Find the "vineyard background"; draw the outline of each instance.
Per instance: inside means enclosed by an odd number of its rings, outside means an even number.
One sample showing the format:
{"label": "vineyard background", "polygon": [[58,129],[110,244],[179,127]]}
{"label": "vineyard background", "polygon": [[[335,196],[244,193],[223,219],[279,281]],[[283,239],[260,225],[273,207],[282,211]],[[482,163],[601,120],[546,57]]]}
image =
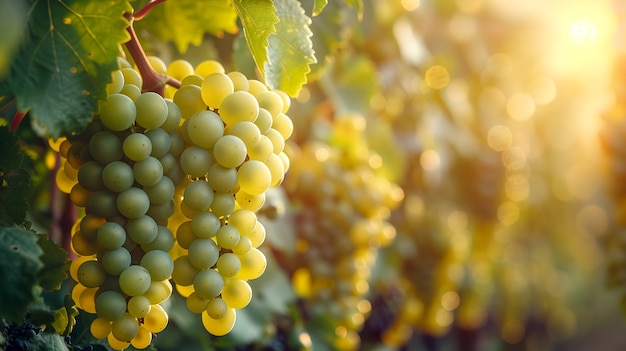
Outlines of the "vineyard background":
{"label": "vineyard background", "polygon": [[[292,82],[278,74],[265,76],[270,85],[288,91],[293,98],[289,112],[295,130],[288,144],[292,166],[282,186],[269,192],[259,216],[269,233],[262,249],[269,261],[265,275],[251,282],[254,299],[241,313],[232,332],[224,337],[210,337],[175,293],[165,305],[170,315],[170,326],[154,340],[154,350],[287,350],[310,347],[314,350],[352,349],[371,350],[621,350],[626,342],[623,317],[626,253],[622,231],[625,223],[623,195],[625,75],[622,67],[626,50],[623,24],[626,8],[624,1],[537,1],[472,0],[330,1],[319,14],[312,11],[324,1],[281,1],[275,2],[301,6],[310,21],[310,38],[316,62],[306,55],[285,58],[300,64]],[[387,210],[395,233],[388,242],[371,244],[373,261],[361,304],[354,331],[336,326],[331,316],[318,314],[319,306],[333,302],[310,294],[311,274],[336,265],[335,257],[307,256],[314,249],[324,251],[340,245],[333,232],[340,224],[322,208],[310,208],[297,176],[314,163],[314,143],[356,154],[367,148],[378,156],[368,159],[375,172],[404,190],[400,202]],[[134,26],[145,51],[167,63],[183,58],[195,66],[207,59],[219,60],[226,69],[263,79],[243,35],[240,21],[233,27],[203,28],[200,34],[188,28],[197,23],[173,0],[158,5]],[[58,156],[49,149],[47,132],[56,132],[28,113],[15,132],[25,156],[22,165],[30,175],[28,222],[37,233],[48,233],[50,239],[67,248],[75,209],[54,185]],[[0,2],[0,32],[8,34],[0,42],[0,115],[5,126],[15,122],[16,105],[11,102],[11,69],[19,49],[22,7],[8,0]],[[105,348],[91,337],[87,329],[91,316],[81,312],[71,335],[72,345]],[[69,278],[59,290],[43,293],[48,311],[69,306],[65,298],[72,284]],[[8,133],[3,135],[0,165],[12,162]],[[24,205],[12,197],[4,197],[2,217],[9,215],[11,207]],[[219,15],[221,1],[194,1]],[[315,242],[301,229],[313,223]],[[11,287],[4,282],[0,296],[10,296]],[[313,188],[324,194],[324,183]],[[338,249],[336,257],[349,254]]]}

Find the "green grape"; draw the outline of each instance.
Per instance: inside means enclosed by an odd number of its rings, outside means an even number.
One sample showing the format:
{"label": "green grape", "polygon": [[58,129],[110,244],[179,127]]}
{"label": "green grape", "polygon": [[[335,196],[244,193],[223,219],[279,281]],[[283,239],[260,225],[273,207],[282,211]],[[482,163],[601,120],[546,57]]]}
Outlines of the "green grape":
{"label": "green grape", "polygon": [[236,321],[236,313],[234,308],[229,308],[226,314],[223,318],[219,319],[213,319],[206,311],[202,313],[202,322],[204,327],[207,331],[213,335],[218,336],[222,336],[228,334],[232,329]]}
{"label": "green grape", "polygon": [[273,91],[266,91],[255,95],[258,102],[260,108],[263,108],[270,112],[270,113],[274,119],[282,112],[283,108],[283,100],[280,95]]}
{"label": "green grape", "polygon": [[189,295],[186,300],[186,305],[189,310],[190,311],[194,313],[199,314],[206,310],[209,300],[209,299],[203,297],[195,291]]}
{"label": "green grape", "polygon": [[248,149],[248,155],[251,160],[257,160],[263,162],[267,161],[272,154],[274,149],[274,146],[270,138],[264,135],[261,135],[259,141],[252,147]]}
{"label": "green grape", "polygon": [[102,180],[102,174],[104,167],[95,161],[88,161],[80,167],[77,176],[78,182],[87,190],[92,192],[104,189],[104,184]]}
{"label": "green grape", "polygon": [[90,331],[94,338],[99,339],[105,339],[111,331],[111,322],[103,318],[97,317],[91,322],[90,327]]}
{"label": "green grape", "polygon": [[127,305],[128,312],[135,318],[144,318],[149,312],[151,308],[151,304],[149,299],[146,296],[140,295],[134,296],[129,299]]}
{"label": "green grape", "polygon": [[254,121],[257,117],[259,110],[259,104],[253,95],[245,91],[236,91],[224,98],[219,108],[220,117],[228,126],[241,121]]}
{"label": "green grape", "polygon": [[108,131],[100,131],[91,137],[89,144],[89,150],[93,159],[103,165],[105,165],[111,162],[121,160],[123,156],[122,143],[116,135]]}
{"label": "green grape", "polygon": [[240,233],[248,233],[252,231],[255,227],[257,222],[257,218],[255,212],[247,209],[236,209],[228,218],[228,225],[237,228]]}
{"label": "green grape", "polygon": [[78,278],[77,273],[78,269],[83,262],[93,260],[93,257],[85,256],[80,255],[71,261],[69,269],[70,277],[76,282],[78,282]]}
{"label": "green grape", "polygon": [[192,265],[187,255],[182,255],[174,260],[174,268],[172,274],[172,279],[177,285],[186,286],[192,285],[194,281],[194,278],[200,270]]}
{"label": "green grape", "polygon": [[233,168],[227,168],[217,163],[215,163],[210,166],[207,176],[208,183],[214,191],[225,193],[230,191],[237,185],[238,177],[237,173],[237,169]]}
{"label": "green grape", "polygon": [[249,79],[248,81],[249,85],[248,92],[254,96],[255,96],[263,92],[269,91],[266,85],[260,81],[253,79]]}
{"label": "green grape", "polygon": [[182,119],[186,119],[192,116],[196,113],[201,111],[206,110],[207,106],[203,101],[201,95],[201,89],[199,86],[191,85],[186,85],[177,90],[173,97],[173,102],[179,107]]}
{"label": "green grape", "polygon": [[107,337],[107,341],[111,349],[118,351],[125,350],[131,344],[123,341],[117,340],[111,332]]}
{"label": "green grape", "polygon": [[287,113],[289,109],[291,104],[291,100],[288,94],[283,91],[279,90],[273,90],[282,98],[283,102],[283,110],[281,111],[284,115],[285,114]]}
{"label": "green grape", "polygon": [[86,207],[88,204],[89,198],[92,192],[85,189],[80,183],[76,183],[71,189],[69,194],[71,202],[75,205],[79,207]]}
{"label": "green grape", "polygon": [[165,101],[168,108],[168,112],[167,117],[165,121],[161,126],[161,128],[168,132],[174,131],[179,125],[182,118],[181,112],[179,107],[170,99],[165,98]]}
{"label": "green grape", "polygon": [[206,181],[200,179],[190,183],[185,187],[183,200],[186,205],[191,209],[197,211],[202,211],[208,208],[211,204],[213,200],[214,192]]}
{"label": "green grape", "polygon": [[274,154],[278,154],[284,150],[285,146],[285,140],[281,134],[276,130],[272,128],[269,128],[271,129],[264,134],[264,135],[268,137],[271,141],[273,146],[273,152]]}
{"label": "green grape", "polygon": [[167,176],[163,176],[156,184],[149,186],[144,187],[143,190],[147,195],[149,199],[151,204],[163,204],[168,202],[173,199],[175,192],[175,186],[171,179]]}
{"label": "green grape", "polygon": [[220,220],[214,213],[206,211],[208,212],[200,212],[194,216],[189,223],[194,234],[199,238],[207,239],[212,237],[216,235],[221,226]]}
{"label": "green grape", "polygon": [[152,152],[152,142],[145,134],[141,133],[132,133],[125,138],[122,146],[124,155],[133,161],[140,161],[146,159]]}
{"label": "green grape", "polygon": [[213,154],[215,158],[215,161],[224,167],[229,168],[235,168],[241,165],[245,160],[247,153],[246,147],[243,141],[238,137],[231,135],[225,135],[218,139],[213,148]]}
{"label": "green grape", "polygon": [[144,349],[151,345],[152,339],[152,332],[150,331],[146,328],[142,326],[140,326],[136,335],[131,341],[131,344],[134,348],[139,349]]}
{"label": "green grape", "polygon": [[252,243],[250,239],[246,236],[241,235],[240,238],[239,242],[232,248],[232,252],[237,255],[242,255],[248,252],[252,247]]}
{"label": "green grape", "polygon": [[214,110],[220,107],[221,104],[225,97],[233,93],[234,89],[233,83],[229,76],[223,73],[217,72],[204,76],[204,79],[201,84],[201,92],[202,98],[205,104]]}
{"label": "green grape", "polygon": [[251,280],[255,279],[259,277],[263,274],[265,270],[267,265],[267,261],[265,256],[258,248],[252,248],[243,255],[239,256],[238,257],[241,263],[241,269],[235,277],[246,280]]}
{"label": "green grape", "polygon": [[107,95],[111,95],[119,92],[124,84],[124,77],[123,73],[119,70],[115,70],[111,72],[112,81],[106,85],[106,87]]}
{"label": "green grape", "polygon": [[175,169],[179,167],[176,159],[172,154],[168,153],[158,159],[161,164],[163,168],[163,174],[166,175],[171,172]]}
{"label": "green grape", "polygon": [[106,190],[101,190],[92,193],[88,201],[88,206],[87,206],[89,213],[96,215],[103,218],[110,218],[118,214],[116,207],[116,193]]}
{"label": "green grape", "polygon": [[220,274],[225,277],[232,277],[240,271],[241,267],[241,262],[238,256],[232,253],[227,252],[219,256],[217,263],[217,269]]}
{"label": "green grape", "polygon": [[293,132],[294,127],[291,118],[285,114],[279,112],[278,116],[274,117],[272,125],[272,128],[278,131],[282,135],[285,140],[290,138]]}
{"label": "green grape", "polygon": [[270,156],[268,160],[264,163],[267,167],[271,175],[271,182],[270,187],[276,187],[283,181],[285,172],[283,163],[281,159],[278,155],[273,153]]}
{"label": "green grape", "polygon": [[210,207],[211,211],[218,217],[226,216],[233,212],[235,205],[235,200],[232,194],[228,193],[222,193],[216,192],[214,195],[213,201]]}
{"label": "green grape", "polygon": [[213,148],[217,140],[224,135],[224,125],[219,115],[212,111],[205,110],[195,114],[188,119],[187,132],[192,143],[200,147],[208,149]]}
{"label": "green grape", "polygon": [[167,75],[179,81],[188,76],[194,74],[194,69],[192,65],[187,61],[182,59],[178,59],[171,62],[167,67],[166,71]]}
{"label": "green grape", "polygon": [[82,232],[78,231],[72,236],[71,241],[71,248],[73,252],[80,256],[89,256],[94,255],[98,251],[99,247],[96,241],[87,240],[82,234]]}
{"label": "green grape", "polygon": [[115,161],[106,165],[103,169],[102,174],[102,178],[104,186],[108,189],[114,192],[121,192],[129,188],[133,185],[134,181],[134,176],[133,169],[129,165],[124,162],[120,161]]}
{"label": "green grape", "polygon": [[170,201],[163,204],[151,204],[146,214],[151,217],[158,222],[162,222],[166,221],[175,213],[176,209],[176,203],[172,198]]}
{"label": "green grape", "polygon": [[150,140],[152,144],[152,149],[151,156],[156,158],[160,158],[167,154],[170,148],[171,144],[171,138],[168,132],[161,128],[155,128],[145,132],[145,134]]}
{"label": "green grape", "polygon": [[216,243],[211,239],[197,239],[192,242],[189,247],[188,254],[188,259],[190,264],[194,267],[201,270],[209,268],[216,264],[219,256],[219,249]]}
{"label": "green grape", "polygon": [[126,232],[123,226],[115,222],[107,222],[98,228],[97,233],[97,239],[99,244],[106,249],[110,250],[115,249],[122,246],[126,240]]}
{"label": "green grape", "polygon": [[228,311],[228,305],[222,298],[216,297],[209,300],[207,304],[206,312],[211,318],[216,319],[220,319],[225,317]]}
{"label": "green grape", "polygon": [[144,327],[152,333],[156,333],[160,332],[165,329],[168,323],[169,318],[166,312],[162,306],[157,304],[152,306],[150,311],[144,319]]}
{"label": "green grape", "polygon": [[233,84],[234,90],[235,91],[248,91],[249,84],[247,78],[243,73],[235,71],[230,71],[232,72],[227,73],[228,76],[231,80]]}
{"label": "green grape", "polygon": [[238,229],[233,226],[227,225],[221,227],[218,231],[216,235],[217,244],[222,248],[227,249],[231,249],[236,246],[240,239],[240,234]]}
{"label": "green grape", "polygon": [[195,74],[204,77],[212,73],[218,72],[219,73],[223,73],[225,72],[224,68],[220,62],[213,60],[205,60],[196,66],[195,70]]}
{"label": "green grape", "polygon": [[155,157],[149,156],[143,160],[135,162],[132,168],[134,175],[134,179],[140,184],[144,186],[151,186],[155,185],[160,181],[163,176],[163,167],[159,160]]}
{"label": "green grape", "polygon": [[153,241],[156,237],[158,233],[158,226],[155,220],[151,217],[147,215],[142,215],[135,218],[130,218],[126,225],[126,231],[128,236],[136,243],[142,245],[147,244]]}
{"label": "green grape", "polygon": [[141,89],[135,85],[131,84],[125,84],[120,91],[120,94],[128,96],[133,102],[138,99],[137,98],[141,96]]}
{"label": "green grape", "polygon": [[93,240],[97,239],[97,231],[106,221],[105,219],[99,216],[91,214],[87,214],[80,219],[79,227],[80,231],[84,234],[87,239]]}
{"label": "green grape", "polygon": [[147,291],[142,295],[149,299],[150,303],[154,305],[161,303],[169,298],[172,292],[172,288],[171,284],[168,279],[163,281],[152,281]]}
{"label": "green grape", "polygon": [[256,212],[264,205],[265,201],[265,193],[254,195],[248,193],[240,189],[235,195],[236,202],[241,208],[249,210]]}
{"label": "green grape", "polygon": [[216,270],[212,269],[206,269],[198,272],[195,276],[193,280],[193,286],[195,291],[200,297],[208,299],[214,298],[220,294],[223,288],[224,284],[224,280],[222,276]]}
{"label": "green grape", "polygon": [[138,320],[129,313],[125,313],[119,318],[111,322],[111,334],[118,340],[128,342],[135,337],[138,331],[139,327]]}
{"label": "green grape", "polygon": [[131,260],[132,260],[130,252],[124,247],[119,247],[114,249],[108,250],[102,254],[101,260],[100,260],[103,268],[107,273],[113,276],[118,276],[123,271],[131,265]]}
{"label": "green grape", "polygon": [[254,248],[258,248],[264,241],[266,236],[266,232],[264,227],[262,223],[257,221],[253,230],[252,231],[245,234],[251,241],[252,247]]}
{"label": "green grape", "polygon": [[143,267],[139,265],[131,265],[122,272],[119,277],[119,284],[121,289],[126,295],[131,296],[135,296],[144,294],[150,286],[151,280],[150,273]]}
{"label": "green grape", "polygon": [[196,74],[192,74],[185,77],[181,82],[181,86],[190,85],[202,86],[201,85],[204,78],[203,77]]}
{"label": "green grape", "polygon": [[150,201],[148,195],[141,189],[136,187],[132,187],[118,194],[116,202],[117,210],[123,215],[128,218],[136,218],[145,215],[150,205]]}
{"label": "green grape", "polygon": [[169,279],[173,270],[173,262],[171,256],[165,251],[158,250],[154,250],[145,253],[143,257],[141,258],[140,265],[144,267],[150,274],[152,280],[156,280],[160,281],[162,280]]}
{"label": "green grape", "polygon": [[141,245],[142,249],[145,251],[160,250],[168,252],[172,249],[175,242],[175,238],[171,231],[168,227],[159,225],[157,235],[155,239],[149,243]]}
{"label": "green grape", "polygon": [[94,260],[90,260],[82,263],[78,269],[77,274],[78,282],[88,288],[93,288],[100,287],[104,281],[106,277],[106,273],[103,268],[100,262]]}
{"label": "green grape", "polygon": [[270,112],[267,110],[263,108],[259,108],[259,112],[255,121],[254,122],[257,127],[258,127],[261,134],[265,134],[272,126],[274,122],[274,120]]}
{"label": "green grape", "polygon": [[136,116],[136,109],[134,101],[129,96],[117,93],[108,96],[106,100],[101,103],[99,111],[101,123],[107,128],[114,131],[122,131],[130,128],[134,124]]}
{"label": "green grape", "polygon": [[243,121],[234,124],[227,129],[227,134],[236,136],[243,141],[247,148],[250,148],[256,145],[260,139],[261,133],[258,127],[255,123],[248,121]]}
{"label": "green grape", "polygon": [[184,249],[189,249],[192,242],[199,238],[196,236],[192,228],[192,221],[186,221],[179,225],[176,231],[176,240],[179,246]]}
{"label": "green grape", "polygon": [[92,314],[96,313],[95,304],[96,293],[98,292],[100,288],[85,288],[85,290],[80,293],[77,304],[86,312]]}
{"label": "green grape", "polygon": [[143,81],[141,75],[135,70],[131,68],[123,68],[119,70],[123,74],[124,82],[126,85],[130,84],[135,86],[140,89],[142,88]]}
{"label": "green grape", "polygon": [[112,290],[104,291],[97,296],[95,300],[95,308],[97,312],[98,317],[103,318],[106,320],[111,321],[115,320],[119,318],[126,312],[127,304],[124,296],[117,292]]}
{"label": "green grape", "polygon": [[166,121],[168,113],[168,107],[163,98],[159,94],[152,92],[145,92],[135,100],[136,114],[136,123],[146,129],[151,129],[158,128]]}
{"label": "green grape", "polygon": [[[287,173],[290,167],[291,162],[290,161],[289,157],[284,151],[278,154],[278,156],[283,164],[284,173]],[[393,192],[392,191],[387,194],[389,195],[393,194]],[[396,202],[394,201],[396,200],[391,200],[392,203]]]}
{"label": "green grape", "polygon": [[212,155],[209,151],[200,147],[194,146],[189,146],[182,152],[179,159],[182,170],[188,175],[195,178],[204,176],[208,171],[210,167],[213,163]]}
{"label": "green grape", "polygon": [[[273,180],[273,175],[267,165],[260,161],[256,160],[250,160],[243,163],[238,170],[238,182],[242,190],[249,194],[256,195],[263,193],[269,188]],[[277,159],[281,167],[280,171],[282,172],[282,162],[278,159]],[[282,173],[280,175],[282,178]]]}
{"label": "green grape", "polygon": [[247,306],[251,300],[252,295],[252,291],[250,285],[245,281],[241,279],[229,279],[225,284],[222,293],[222,298],[227,305],[232,308],[239,309],[243,308]]}

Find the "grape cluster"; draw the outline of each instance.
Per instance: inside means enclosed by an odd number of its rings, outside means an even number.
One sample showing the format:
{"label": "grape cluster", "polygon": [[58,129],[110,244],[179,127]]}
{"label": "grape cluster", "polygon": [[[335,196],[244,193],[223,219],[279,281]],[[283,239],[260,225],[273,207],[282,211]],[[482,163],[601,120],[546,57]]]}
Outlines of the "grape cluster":
{"label": "grape cluster", "polygon": [[98,316],[91,325],[91,332],[96,338],[107,339],[112,348],[121,350],[129,346],[144,348],[150,345],[152,336],[167,327],[168,317],[161,303],[168,299],[174,288],[185,298],[190,311],[200,314],[206,330],[215,335],[226,335],[234,325],[237,310],[249,304],[252,293],[247,281],[259,277],[265,270],[266,260],[259,248],[265,238],[265,229],[255,215],[265,202],[265,191],[282,183],[289,161],[284,151],[285,141],[293,132],[293,125],[286,113],[291,102],[285,93],[270,90],[259,81],[249,80],[239,72],[224,73],[224,69],[217,61],[206,61],[194,69],[188,62],[179,60],[167,66],[152,56],[151,63],[159,73],[169,74],[182,81],[179,90],[166,90],[166,98],[152,92],[141,92],[142,80],[136,70],[126,64],[113,73],[113,81],[107,86],[108,98],[101,102],[96,116],[82,133],[50,143],[62,156],[62,164],[56,175],[57,184],[84,213],[73,228],[72,249],[79,257],[72,262],[70,273],[77,283],[72,292],[74,300],[81,309]]}
{"label": "grape cluster", "polygon": [[6,351],[26,351],[30,349],[30,340],[41,333],[42,329],[34,325],[26,318],[22,324],[18,325],[14,323],[11,324],[4,320],[0,321],[0,336],[4,336],[4,341],[0,343],[0,347]]}
{"label": "grape cluster", "polygon": [[307,141],[299,147],[293,146],[290,156],[293,163],[284,185],[290,200],[298,209],[295,218],[298,238],[296,246],[296,266],[292,275],[293,286],[304,299],[305,308],[315,317],[326,318],[333,321],[335,348],[343,350],[357,349],[360,343],[358,332],[372,307],[367,298],[372,267],[376,259],[378,249],[389,245],[395,237],[395,229],[388,221],[392,209],[398,206],[403,197],[403,190],[376,172],[383,160],[369,148],[363,135],[366,125],[365,119],[359,115],[342,115],[335,119],[328,142],[316,141]]}

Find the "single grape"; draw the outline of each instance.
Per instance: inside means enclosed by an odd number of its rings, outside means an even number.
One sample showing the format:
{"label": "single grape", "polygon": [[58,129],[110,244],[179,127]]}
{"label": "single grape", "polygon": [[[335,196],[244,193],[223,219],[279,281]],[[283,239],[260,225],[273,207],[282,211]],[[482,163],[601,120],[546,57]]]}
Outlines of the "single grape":
{"label": "single grape", "polygon": [[138,320],[129,313],[125,313],[119,318],[111,322],[111,332],[116,339],[121,341],[128,342],[135,337],[139,329],[139,325]]}
{"label": "single grape", "polygon": [[155,128],[145,132],[145,134],[150,140],[152,144],[152,149],[151,156],[156,158],[160,158],[167,154],[170,148],[171,144],[171,138],[168,132],[161,128]]}
{"label": "single grape", "polygon": [[193,233],[196,237],[201,238],[207,239],[212,237],[216,235],[221,226],[220,219],[212,212],[205,211],[207,212],[200,212],[193,217],[189,224]]}
{"label": "single grape", "polygon": [[134,296],[128,300],[128,304],[127,308],[129,313],[136,318],[144,318],[149,312],[151,308],[151,304],[149,299],[145,296],[141,295],[136,295],[138,296]]}
{"label": "single grape", "polygon": [[234,308],[229,308],[226,314],[223,318],[219,319],[215,319],[208,315],[206,311],[202,313],[202,322],[204,327],[207,331],[213,335],[218,336],[222,336],[228,334],[232,329],[236,321],[236,313]]}
{"label": "single grape", "polygon": [[228,215],[234,211],[235,207],[235,200],[232,194],[228,193],[215,193],[214,196],[213,201],[210,207],[211,211],[218,217],[223,217]]}
{"label": "single grape", "polygon": [[82,263],[78,269],[77,274],[78,282],[88,288],[93,288],[100,287],[104,281],[106,276],[106,273],[102,267],[101,263],[95,260],[90,260]]}
{"label": "single grape", "polygon": [[222,254],[217,261],[217,269],[220,274],[225,277],[231,277],[238,273],[241,268],[241,263],[239,257],[232,253],[227,252]]}
{"label": "single grape", "polygon": [[125,313],[127,306],[125,298],[119,293],[115,291],[107,290],[109,291],[104,291],[96,297],[95,302],[95,308],[97,312],[98,317],[104,318],[106,320],[111,321],[115,320],[119,318]]}
{"label": "single grape", "polygon": [[240,234],[238,229],[233,226],[227,225],[221,227],[218,231],[216,235],[216,240],[218,245],[222,248],[227,249],[231,249],[235,247],[238,243],[240,239]]}
{"label": "single grape", "polygon": [[103,268],[109,275],[117,276],[123,272],[127,268],[131,265],[131,260],[132,260],[130,252],[124,247],[119,247],[114,249],[108,250],[104,252],[100,260]]}
{"label": "single grape", "polygon": [[105,127],[114,131],[120,131],[128,129],[134,124],[136,116],[136,109],[135,104],[131,98],[122,94],[117,93],[108,96],[106,100],[101,103],[99,111],[100,119]]}
{"label": "single grape", "polygon": [[143,267],[139,265],[131,265],[122,272],[119,277],[119,283],[120,287],[125,294],[129,296],[135,296],[144,294],[150,286],[151,280],[150,273]]}
{"label": "single grape", "polygon": [[197,239],[192,242],[189,247],[188,254],[188,259],[190,264],[194,267],[200,270],[210,268],[218,262],[218,257],[220,257],[219,248],[213,240],[209,239]]}
{"label": "single grape", "polygon": [[185,187],[184,196],[183,200],[188,207],[193,210],[198,211],[202,211],[208,208],[211,204],[213,200],[214,192],[206,181],[200,179],[190,183]]}
{"label": "single grape", "polygon": [[228,75],[220,72],[216,72],[204,76],[204,79],[201,84],[201,93],[204,103],[212,109],[218,109],[224,98],[234,92],[234,86],[232,81]]}
{"label": "single grape", "polygon": [[122,246],[126,240],[126,232],[123,226],[115,222],[106,222],[98,228],[97,233],[97,239],[99,244],[106,249],[110,250],[115,249]]}
{"label": "single grape", "polygon": [[105,339],[111,331],[111,322],[103,318],[98,317],[93,320],[90,325],[90,331],[94,338],[99,339]]}
{"label": "single grape", "polygon": [[213,162],[212,156],[210,152],[206,149],[195,146],[189,146],[181,153],[180,158],[180,164],[183,171],[187,174],[192,177],[201,177],[205,175],[208,171]]}
{"label": "single grape", "polygon": [[234,91],[248,91],[249,85],[247,77],[242,73],[236,71],[232,71],[228,73],[227,74],[233,83]]}
{"label": "single grape", "polygon": [[124,155],[133,161],[139,161],[143,160],[149,156],[152,152],[152,143],[146,135],[142,133],[132,133],[125,138],[123,144],[123,149]]}
{"label": "single grape", "polygon": [[158,232],[158,226],[155,220],[151,217],[147,215],[142,215],[135,218],[131,218],[127,221],[126,228],[127,235],[136,243],[140,245],[150,244],[157,236]]}
{"label": "single grape", "polygon": [[187,130],[188,136],[192,143],[200,147],[208,149],[213,148],[217,140],[224,135],[224,124],[219,115],[212,111],[205,110],[207,111],[202,111],[195,114],[188,119]]}
{"label": "single grape", "polygon": [[102,175],[102,180],[105,187],[110,190],[114,192],[121,192],[129,188],[133,185],[134,181],[134,175],[133,170],[127,163],[120,161],[115,161],[108,164],[103,168]]}
{"label": "single grape", "polygon": [[237,122],[244,121],[254,121],[257,117],[259,110],[259,104],[253,95],[245,91],[236,91],[224,98],[219,107],[219,113],[221,118],[227,125],[231,125]]}
{"label": "single grape", "polygon": [[144,267],[150,274],[152,280],[156,280],[160,281],[162,280],[169,279],[172,273],[173,269],[173,263],[172,259],[169,254],[165,251],[158,250],[154,250],[145,253],[143,257],[141,258],[140,265]]}
{"label": "single grape", "polygon": [[223,193],[230,192],[237,184],[238,179],[237,168],[228,168],[221,165],[217,163],[215,163],[210,166],[207,176],[208,183],[214,191]]}
{"label": "single grape", "polygon": [[166,120],[168,115],[168,107],[164,99],[159,94],[152,92],[145,92],[135,100],[136,114],[136,123],[146,129],[152,129],[160,127]]}
{"label": "single grape", "polygon": [[224,73],[225,71],[223,65],[217,61],[213,60],[205,60],[196,66],[195,70],[195,74],[204,77],[212,73],[218,72],[219,73]]}
{"label": "single grape", "polygon": [[128,218],[137,218],[143,215],[145,215],[150,205],[150,201],[148,196],[142,189],[135,187],[131,187],[118,195],[116,202],[117,208],[121,214]]}
{"label": "single grape", "polygon": [[193,280],[193,286],[195,291],[199,296],[203,298],[208,299],[218,296],[221,292],[224,285],[224,278],[216,270],[212,269],[206,269],[198,272],[195,276]]}
{"label": "single grape", "polygon": [[[238,182],[242,190],[249,194],[258,195],[263,193],[272,185],[273,175],[266,164],[257,160],[250,160],[243,163],[238,170]],[[282,179],[282,162],[278,159],[281,168],[280,169],[281,173],[280,176]]]}
{"label": "single grape", "polygon": [[175,283],[179,285],[186,286],[193,284],[194,278],[200,270],[192,265],[187,255],[182,255],[184,256],[180,256],[174,260],[174,268],[172,274],[172,279]]}
{"label": "single grape", "polygon": [[221,319],[225,317],[228,311],[228,305],[222,298],[216,297],[211,299],[207,303],[206,312],[211,318],[216,319]]}
{"label": "single grape", "polygon": [[92,136],[89,142],[89,150],[93,158],[102,165],[105,165],[114,161],[118,161],[122,159],[123,155],[122,143],[118,137],[113,133],[109,131],[101,131]]}
{"label": "single grape", "polygon": [[152,305],[151,309],[144,319],[144,327],[152,333],[156,333],[160,332],[165,329],[168,323],[169,318],[166,312],[162,306],[157,304],[158,305]]}
{"label": "single grape", "polygon": [[239,138],[232,135],[225,135],[217,140],[213,149],[213,154],[215,158],[215,161],[224,167],[229,168],[234,168],[240,166],[245,160],[247,153],[246,144]]}
{"label": "single grape", "polygon": [[273,91],[265,91],[267,92],[262,92],[256,95],[255,96],[257,100],[260,107],[265,109],[269,111],[272,117],[276,118],[282,112],[283,108],[283,100],[280,95]]}
{"label": "single grape", "polygon": [[246,307],[251,300],[252,295],[252,291],[250,285],[245,281],[241,279],[229,279],[225,284],[222,290],[222,298],[227,305],[232,308],[240,309]]}

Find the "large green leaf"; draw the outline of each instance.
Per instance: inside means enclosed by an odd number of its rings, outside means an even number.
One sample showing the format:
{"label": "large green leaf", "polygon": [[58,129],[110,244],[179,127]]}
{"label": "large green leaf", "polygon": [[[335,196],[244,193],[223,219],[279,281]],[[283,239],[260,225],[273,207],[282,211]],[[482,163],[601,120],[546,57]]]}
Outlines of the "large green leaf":
{"label": "large green leaf", "polygon": [[316,62],[311,40],[312,33],[309,27],[311,20],[304,12],[297,0],[276,0],[275,5],[280,22],[276,25],[277,33],[269,37],[269,44],[268,51],[269,61],[264,67],[266,83],[273,89],[280,89],[292,96],[296,96],[307,79],[307,75],[310,71],[310,65]]}
{"label": "large green leaf", "polygon": [[0,0],[0,33],[3,33],[0,36],[0,79],[2,79],[7,72],[11,61],[13,57],[19,48],[19,44],[24,34],[22,30],[23,23],[26,17],[27,5],[25,1],[4,0]]}
{"label": "large green leaf", "polygon": [[67,351],[68,349],[67,345],[66,345],[62,336],[53,331],[46,330],[33,337],[30,341],[30,350],[35,351]]}
{"label": "large green leaf", "polygon": [[260,71],[263,72],[265,66],[268,61],[268,49],[269,43],[268,38],[277,31],[275,26],[280,19],[276,16],[276,9],[272,0],[232,0],[236,9],[242,25],[244,35],[250,51],[255,62]]}
{"label": "large green leaf", "polygon": [[10,132],[8,126],[0,126],[0,161],[0,225],[9,226],[22,224],[24,220],[28,208],[27,197],[30,190],[30,176],[22,167],[22,162],[24,158],[24,153],[18,144],[17,136]]}
{"label": "large green leaf", "polygon": [[62,282],[67,278],[67,273],[71,262],[68,259],[68,252],[56,243],[50,240],[46,234],[38,234],[38,245],[43,249],[43,254],[40,258],[44,266],[40,273],[40,284],[44,289],[53,290],[60,290]]}
{"label": "large green leaf", "polygon": [[197,46],[201,44],[205,34],[208,33],[217,36],[222,36],[224,32],[231,33],[236,33],[238,29],[236,21],[237,13],[230,0],[173,0],[164,2],[156,6],[141,20],[136,22],[135,26],[138,31],[145,29],[160,40],[171,41],[175,44],[179,52],[185,53],[190,45]]}
{"label": "large green leaf", "polygon": [[37,235],[30,231],[18,228],[0,227],[0,273],[2,290],[0,288],[0,317],[15,322],[21,322],[27,310],[28,305],[34,301],[39,295],[37,287],[39,272],[43,266],[40,258],[42,251],[37,242]]}
{"label": "large green leaf", "polygon": [[68,133],[79,131],[88,123],[97,107],[97,101],[106,97],[106,84],[111,81],[111,71],[117,67],[116,58],[119,54],[119,45],[129,39],[127,31],[128,21],[123,17],[123,13],[131,10],[127,1],[118,0],[108,1],[105,5],[99,0],[39,0],[34,1],[28,16],[27,31],[19,53],[15,56],[6,79],[0,82],[0,95],[13,95],[17,97],[18,110],[24,112],[29,110],[35,120],[48,129],[49,133],[55,138]]}

